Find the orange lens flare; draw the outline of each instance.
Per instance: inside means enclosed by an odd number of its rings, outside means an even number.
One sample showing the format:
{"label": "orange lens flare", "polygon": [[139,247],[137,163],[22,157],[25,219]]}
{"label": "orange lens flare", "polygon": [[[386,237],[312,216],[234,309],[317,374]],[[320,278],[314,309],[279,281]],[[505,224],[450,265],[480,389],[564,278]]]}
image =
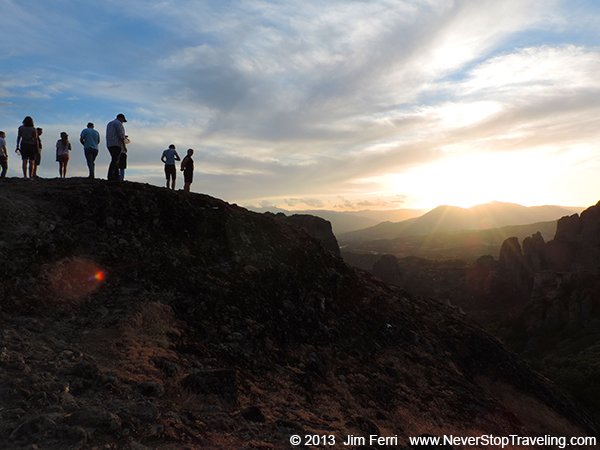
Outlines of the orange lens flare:
{"label": "orange lens flare", "polygon": [[58,300],[71,301],[83,299],[96,291],[107,278],[107,273],[103,270],[93,261],[86,258],[74,257],[69,258],[65,258],[45,267],[40,277],[50,294]]}
{"label": "orange lens flare", "polygon": [[106,279],[106,275],[105,272],[101,271],[98,271],[94,274],[93,279],[99,282],[101,282],[105,280]]}

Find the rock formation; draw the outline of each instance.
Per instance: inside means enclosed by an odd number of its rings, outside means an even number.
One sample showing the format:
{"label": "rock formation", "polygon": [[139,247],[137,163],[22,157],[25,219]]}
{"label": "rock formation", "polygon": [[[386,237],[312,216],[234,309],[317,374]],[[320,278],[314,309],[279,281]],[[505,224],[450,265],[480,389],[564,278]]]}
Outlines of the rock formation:
{"label": "rock formation", "polygon": [[[307,231],[308,234],[318,240],[323,246],[327,250],[339,257],[340,255],[340,251],[338,243],[332,229],[331,223],[324,219],[316,216],[304,214],[296,214],[286,217],[287,221],[303,228]],[[283,214],[278,214],[277,217],[279,217]]]}
{"label": "rock formation", "polygon": [[535,273],[545,269],[547,265],[545,254],[545,242],[540,232],[536,232],[530,237],[526,237],[523,241],[523,263],[529,273]]}

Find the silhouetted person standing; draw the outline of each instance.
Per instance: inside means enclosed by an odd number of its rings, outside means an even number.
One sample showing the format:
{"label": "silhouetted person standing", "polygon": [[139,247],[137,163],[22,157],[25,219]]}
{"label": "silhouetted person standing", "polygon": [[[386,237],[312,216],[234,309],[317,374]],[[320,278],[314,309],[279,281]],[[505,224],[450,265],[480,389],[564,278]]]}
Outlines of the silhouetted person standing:
{"label": "silhouetted person standing", "polygon": [[175,161],[179,161],[181,160],[175,149],[175,145],[171,144],[168,149],[164,150],[161,157],[161,161],[165,164],[164,168],[166,179],[166,186],[168,190],[171,182],[171,189],[175,190],[176,170]]}
{"label": "silhouetted person standing", "polygon": [[70,152],[72,148],[71,144],[68,139],[68,134],[65,132],[61,132],[60,135],[61,139],[58,140],[56,144],[56,160],[59,164],[59,174],[60,178],[66,178],[67,168],[68,162],[70,158]]}
{"label": "silhouetted person standing", "polygon": [[125,139],[123,148],[119,157],[118,170],[119,181],[124,181],[125,177],[125,171],[127,167],[127,149],[126,144],[130,143],[129,142],[128,136],[125,136]]}
{"label": "silhouetted person standing", "polygon": [[187,154],[184,158],[181,163],[181,171],[183,171],[184,179],[184,192],[190,192],[190,187],[193,180],[194,164],[192,157],[194,150],[190,148],[187,150]]}
{"label": "silhouetted person standing", "polygon": [[34,173],[35,162],[38,151],[39,151],[38,146],[39,144],[37,132],[33,120],[30,116],[26,116],[18,130],[16,152],[21,154],[22,160],[23,178],[31,178]]}
{"label": "silhouetted person standing", "polygon": [[8,167],[8,153],[5,140],[6,136],[4,131],[0,131],[0,170],[1,168],[0,174],[0,178],[4,178],[6,175]]}
{"label": "silhouetted person standing", "polygon": [[116,116],[116,118],[107,124],[106,133],[106,144],[111,156],[111,160],[108,171],[108,175],[107,177],[109,181],[117,181],[120,179],[119,174],[119,164],[121,153],[126,151],[126,135],[123,123],[127,122],[125,115],[121,113]]}
{"label": "silhouetted person standing", "polygon": [[100,142],[100,136],[97,130],[94,129],[94,123],[89,122],[86,128],[81,131],[80,137],[80,141],[84,148],[84,152],[89,172],[88,178],[93,179],[95,178],[95,160],[98,154],[99,150],[98,146]]}
{"label": "silhouetted person standing", "polygon": [[43,134],[43,129],[38,127],[36,129],[38,136],[37,141],[38,139],[38,150],[36,154],[35,163],[33,170],[33,178],[38,178],[37,173],[38,168],[41,163],[42,142],[41,138],[42,132]]}

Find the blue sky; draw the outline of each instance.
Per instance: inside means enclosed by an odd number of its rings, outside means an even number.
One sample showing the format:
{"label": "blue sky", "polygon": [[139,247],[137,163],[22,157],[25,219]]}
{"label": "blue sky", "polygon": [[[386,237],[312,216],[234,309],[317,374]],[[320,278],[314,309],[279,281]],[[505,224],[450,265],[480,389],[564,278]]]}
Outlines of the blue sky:
{"label": "blue sky", "polygon": [[[69,174],[85,176],[86,170],[78,133],[91,120],[103,136],[106,123],[121,111],[129,118],[125,128],[130,138],[128,179],[163,185],[161,151],[173,142],[181,152],[195,148],[197,175],[192,189],[239,204],[291,208],[382,209],[404,207],[428,208],[441,204],[469,205],[494,200],[530,204],[588,205],[597,202],[600,191],[600,90],[599,1],[509,0],[250,1],[22,1],[2,0],[2,39],[0,43],[0,125],[13,152],[17,126],[29,114],[43,130],[44,151],[40,174],[48,178],[58,175],[52,151],[61,130],[68,132],[74,145]],[[97,162],[102,176],[108,163],[108,153],[103,145]],[[10,158],[10,176],[21,174],[16,154]]]}

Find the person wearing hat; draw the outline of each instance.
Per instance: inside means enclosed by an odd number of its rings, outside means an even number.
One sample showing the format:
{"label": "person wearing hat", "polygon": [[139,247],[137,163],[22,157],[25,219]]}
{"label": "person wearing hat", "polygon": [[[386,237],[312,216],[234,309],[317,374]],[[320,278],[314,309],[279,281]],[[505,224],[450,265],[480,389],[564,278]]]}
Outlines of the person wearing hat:
{"label": "person wearing hat", "polygon": [[65,132],[61,132],[60,135],[61,138],[57,141],[56,146],[56,160],[59,164],[59,174],[60,178],[66,178],[67,167],[69,159],[69,153],[71,150],[71,144],[68,139],[68,134]]}
{"label": "person wearing hat", "polygon": [[119,113],[116,118],[107,124],[106,133],[106,144],[111,156],[111,161],[109,166],[107,179],[110,181],[117,181],[120,179],[119,170],[119,162],[121,158],[121,153],[126,153],[126,138],[127,138],[123,124],[127,121],[123,113]]}
{"label": "person wearing hat", "polygon": [[84,148],[84,152],[89,172],[88,178],[93,179],[95,178],[95,160],[99,152],[98,146],[100,142],[100,136],[97,130],[94,129],[94,123],[89,122],[86,128],[81,131],[80,136],[80,141]]}

